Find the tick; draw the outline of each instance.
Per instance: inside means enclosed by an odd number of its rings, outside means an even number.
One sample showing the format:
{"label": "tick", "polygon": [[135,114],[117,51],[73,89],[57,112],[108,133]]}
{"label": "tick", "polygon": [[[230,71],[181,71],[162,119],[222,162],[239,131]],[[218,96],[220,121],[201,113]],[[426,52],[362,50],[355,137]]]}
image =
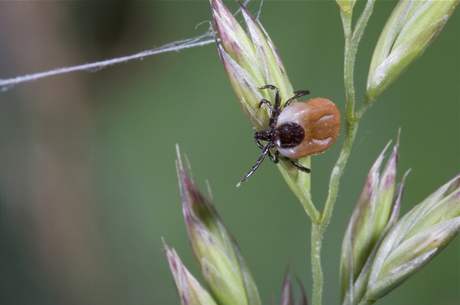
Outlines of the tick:
{"label": "tick", "polygon": [[310,169],[301,165],[298,161],[300,158],[321,153],[328,149],[336,140],[339,134],[340,128],[340,112],[334,103],[328,99],[324,98],[314,98],[304,101],[299,102],[298,99],[309,94],[308,90],[295,91],[293,96],[286,101],[282,107],[281,100],[278,88],[272,85],[267,85],[260,88],[261,90],[267,89],[275,91],[275,101],[273,105],[269,100],[263,99],[259,102],[259,109],[263,106],[268,108],[270,116],[269,120],[268,129],[254,132],[254,139],[257,145],[261,150],[260,155],[254,164],[237,185],[238,186],[252,176],[267,156],[275,163],[278,163],[280,158],[284,159],[289,162],[300,171],[310,173]]}

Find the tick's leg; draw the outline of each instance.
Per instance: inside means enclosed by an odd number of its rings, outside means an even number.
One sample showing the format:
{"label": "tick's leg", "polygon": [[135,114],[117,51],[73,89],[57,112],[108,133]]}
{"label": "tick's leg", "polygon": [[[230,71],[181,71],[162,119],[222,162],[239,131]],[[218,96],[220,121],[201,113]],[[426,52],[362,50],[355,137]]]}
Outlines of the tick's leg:
{"label": "tick's leg", "polygon": [[255,163],[251,168],[242,178],[237,184],[237,188],[251,176],[254,174],[254,173],[259,167],[265,158],[268,154],[272,146],[269,144],[267,144],[262,151]]}
{"label": "tick's leg", "polygon": [[275,110],[280,108],[281,101],[279,93],[279,89],[276,86],[272,85],[265,85],[265,86],[258,88],[262,90],[266,89],[275,90],[275,103],[274,108]]}
{"label": "tick's leg", "polygon": [[285,107],[289,106],[290,104],[298,98],[305,96],[311,93],[307,90],[298,90],[300,91],[295,91],[293,96],[287,100],[284,106]]}
{"label": "tick's leg", "polygon": [[299,170],[306,173],[310,173],[311,171],[311,169],[303,166],[304,165],[302,165],[296,160],[289,159],[289,162],[295,167]]}
{"label": "tick's leg", "polygon": [[260,141],[259,139],[255,138],[254,137],[255,142],[258,147],[258,148],[263,149],[264,147],[264,146]]}
{"label": "tick's leg", "polygon": [[[277,151],[274,153],[273,153],[270,151],[269,150],[267,154],[271,161],[275,162],[273,163],[278,163],[279,161],[278,157],[279,155],[279,151]],[[261,149],[263,149],[265,148],[264,144],[261,143],[259,139],[255,138],[255,142],[257,146]]]}
{"label": "tick's leg", "polygon": [[269,110],[271,114],[273,111],[272,105],[270,101],[266,99],[262,99],[262,101],[261,99],[258,105],[258,108],[261,108],[264,104]]}
{"label": "tick's leg", "polygon": [[259,89],[263,90],[264,89],[268,89],[275,90],[279,89],[277,87],[273,85],[268,84],[266,85],[259,88]]}
{"label": "tick's leg", "polygon": [[275,111],[279,111],[280,109],[281,104],[281,100],[279,92],[279,89],[275,87],[275,100],[274,109]]}
{"label": "tick's leg", "polygon": [[275,127],[279,115],[281,111],[281,98],[279,93],[279,89],[275,86],[271,85],[266,85],[258,89],[266,89],[275,90],[275,102],[273,108],[272,106],[272,111],[269,122],[269,126],[271,127]]}
{"label": "tick's leg", "polygon": [[269,156],[272,162],[274,162],[276,165],[279,161],[279,151],[277,150],[276,149],[275,153],[271,154],[273,153],[270,153]]}

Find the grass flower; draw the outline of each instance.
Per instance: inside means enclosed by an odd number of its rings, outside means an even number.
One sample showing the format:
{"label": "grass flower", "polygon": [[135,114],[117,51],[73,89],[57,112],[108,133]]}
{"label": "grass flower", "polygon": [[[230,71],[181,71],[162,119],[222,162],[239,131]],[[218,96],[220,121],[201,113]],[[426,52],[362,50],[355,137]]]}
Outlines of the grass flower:
{"label": "grass flower", "polygon": [[405,175],[397,190],[395,181],[398,153],[398,144],[396,144],[384,170],[380,175],[380,169],[387,146],[376,160],[369,173],[363,190],[349,223],[342,245],[341,272],[342,299],[344,305],[371,304],[399,285],[406,279],[427,263],[449,243],[458,233],[460,229],[460,175],[443,186],[404,216],[401,220],[398,220]]}
{"label": "grass flower", "polygon": [[280,305],[296,305],[294,304],[303,305],[308,305],[308,301],[306,295],[303,285],[299,282],[300,290],[301,290],[300,295],[298,302],[295,302],[294,291],[291,278],[289,274],[290,273],[287,273],[284,279],[282,289],[281,300]]}
{"label": "grass flower", "polygon": [[177,162],[177,167],[182,203],[183,213],[189,237],[195,256],[200,264],[203,275],[219,305],[260,305],[260,299],[256,285],[242,257],[235,241],[231,236],[225,227],[213,205],[199,191],[185,169],[182,162],[180,153],[178,151]]}
{"label": "grass flower", "polygon": [[[370,169],[365,185],[351,218],[343,240],[340,272],[343,305],[370,305],[396,287],[425,264],[457,235],[460,226],[459,203],[459,176],[447,184],[398,221],[406,174],[398,185],[396,180],[399,140],[384,167],[383,162],[387,146]],[[280,89],[281,104],[295,94],[279,55],[267,32],[257,18],[253,17],[244,6],[240,7],[245,27],[240,24],[220,0],[210,0],[218,53],[241,107],[255,129],[259,131],[266,128],[270,114],[268,109],[260,108],[260,100],[274,101],[273,92],[261,88],[273,85]],[[200,193],[184,168],[179,153],[177,165],[184,216],[192,247],[215,302],[220,305],[260,305],[261,301],[255,284],[235,242],[228,232],[212,204]],[[324,283],[321,262],[321,247],[325,232],[331,220],[339,189],[340,181],[351,153],[360,120],[369,107],[369,102],[356,109],[356,96],[354,80],[354,69],[358,47],[374,8],[375,0],[368,0],[355,24],[352,19],[354,0],[337,0],[341,13],[345,39],[344,73],[346,120],[345,139],[338,158],[331,172],[328,193],[322,210],[317,210],[310,197],[310,175],[301,172],[284,162],[279,162],[279,169],[293,192],[299,199],[312,222],[311,241],[311,260],[313,284],[312,295],[313,305],[322,305]],[[368,80],[367,101],[373,101],[429,44],[446,22],[459,0],[447,0],[441,4],[431,0],[423,2],[401,0],[398,4],[384,29],[374,52]],[[284,280],[280,305],[296,305],[291,279],[287,276]],[[301,305],[307,305],[307,300],[302,287]],[[310,167],[310,158],[300,160],[306,167]]]}
{"label": "grass flower", "polygon": [[[242,27],[221,0],[210,0],[213,18],[213,23],[217,36],[217,47],[219,55],[224,66],[231,84],[238,98],[240,105],[249,118],[254,128],[258,130],[265,128],[268,122],[268,113],[266,109],[259,108],[259,102],[264,98],[274,102],[274,94],[268,90],[261,90],[260,87],[270,84],[279,87],[282,104],[295,94],[281,59],[274,44],[261,24],[245,7],[241,5],[241,10],[246,26],[246,30]],[[299,199],[309,216],[316,220],[320,216],[311,202],[310,191],[310,174],[300,172],[287,162],[281,161],[278,166],[284,178],[292,190]],[[299,160],[303,166],[310,168],[310,157]]]}
{"label": "grass flower", "polygon": [[416,272],[444,248],[448,245],[451,240],[460,232],[460,175],[459,175],[444,185],[422,202],[416,206],[399,221],[390,231],[384,239],[378,250],[372,267],[367,290],[367,299],[374,300],[380,298],[399,285],[411,275]]}
{"label": "grass flower", "polygon": [[404,178],[397,191],[396,180],[399,142],[393,148],[393,150],[382,172],[381,169],[385,153],[389,145],[386,146],[372,166],[367,177],[363,190],[350,220],[343,240],[340,273],[342,292],[342,299],[353,298],[361,298],[363,291],[362,280],[369,275],[369,268],[366,264],[379,241],[385,233],[396,221],[398,217],[404,182]]}
{"label": "grass flower", "polygon": [[165,250],[170,269],[174,279],[181,301],[181,305],[217,305],[216,303],[210,295],[199,283],[191,274],[184,265],[174,249],[172,249],[165,244]]}
{"label": "grass flower", "polygon": [[367,96],[369,101],[373,100],[379,95],[392,83],[396,80],[399,76],[415,59],[421,55],[443,28],[456,7],[460,1],[458,0],[427,0],[423,1],[405,0],[400,0],[388,20],[380,36],[372,57],[368,78],[367,87]]}
{"label": "grass flower", "polygon": [[218,36],[218,51],[234,90],[243,109],[249,117],[255,128],[261,128],[266,125],[268,118],[268,111],[259,109],[258,104],[263,97],[273,101],[273,92],[259,90],[263,86],[269,84],[277,86],[280,90],[280,94],[283,102],[294,94],[293,89],[281,60],[269,36],[258,20],[242,5],[241,10],[247,28],[246,32],[233,15],[220,0],[211,0],[214,30]]}

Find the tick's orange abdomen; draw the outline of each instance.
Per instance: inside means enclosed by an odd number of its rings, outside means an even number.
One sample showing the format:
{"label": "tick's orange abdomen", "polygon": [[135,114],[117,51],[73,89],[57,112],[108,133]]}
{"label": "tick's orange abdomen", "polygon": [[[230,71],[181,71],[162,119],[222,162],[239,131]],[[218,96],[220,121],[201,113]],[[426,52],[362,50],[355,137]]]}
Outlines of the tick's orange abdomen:
{"label": "tick's orange abdomen", "polygon": [[303,157],[322,153],[330,147],[336,140],[339,134],[340,128],[340,112],[334,103],[328,99],[324,98],[314,98],[307,101],[293,103],[285,108],[283,110],[279,116],[277,126],[292,122],[297,124],[303,127],[305,133],[303,141],[298,146],[287,148],[278,147],[280,154],[292,159],[298,159]]}

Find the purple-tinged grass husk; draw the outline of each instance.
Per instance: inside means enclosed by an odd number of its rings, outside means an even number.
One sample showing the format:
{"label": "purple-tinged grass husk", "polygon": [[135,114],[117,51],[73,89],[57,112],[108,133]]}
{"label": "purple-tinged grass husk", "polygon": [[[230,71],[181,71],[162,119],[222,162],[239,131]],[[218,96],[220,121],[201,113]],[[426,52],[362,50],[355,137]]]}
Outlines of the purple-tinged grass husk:
{"label": "purple-tinged grass husk", "polygon": [[177,155],[177,168],[184,219],[194,254],[200,265],[203,276],[210,288],[214,297],[220,305],[260,305],[260,298],[254,281],[235,241],[226,228],[212,203],[205,197],[200,192],[184,167],[179,149]]}

